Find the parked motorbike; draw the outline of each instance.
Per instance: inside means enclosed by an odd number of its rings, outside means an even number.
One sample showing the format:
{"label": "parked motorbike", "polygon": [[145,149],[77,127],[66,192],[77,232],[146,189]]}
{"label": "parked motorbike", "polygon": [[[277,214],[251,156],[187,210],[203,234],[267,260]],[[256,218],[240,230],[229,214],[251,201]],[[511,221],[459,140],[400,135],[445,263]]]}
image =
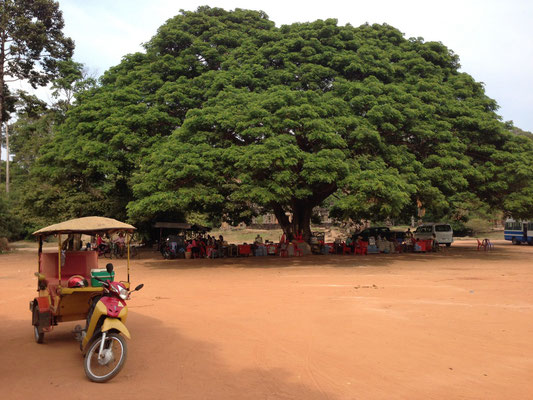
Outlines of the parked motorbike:
{"label": "parked motorbike", "polygon": [[181,256],[176,243],[170,242],[169,243],[168,238],[162,245],[160,250],[163,257],[163,258],[168,259],[175,259],[180,257],[180,255],[182,259],[183,256]]}
{"label": "parked motorbike", "polygon": [[106,242],[101,244],[97,247],[98,255],[98,257],[112,258],[112,249],[110,244]]}
{"label": "parked motorbike", "polygon": [[[120,372],[126,360],[127,354],[127,345],[123,335],[130,339],[130,334],[125,325],[128,311],[125,300],[129,300],[131,292],[140,290],[145,285],[141,284],[130,292],[123,283],[106,280],[94,277],[103,284],[103,294],[94,298],[87,319],[86,329],[82,331],[79,324],[75,330],[85,357],[84,364],[85,373],[90,380],[96,382],[104,382],[111,379]],[[113,264],[108,264],[106,268],[110,275],[113,270]]]}

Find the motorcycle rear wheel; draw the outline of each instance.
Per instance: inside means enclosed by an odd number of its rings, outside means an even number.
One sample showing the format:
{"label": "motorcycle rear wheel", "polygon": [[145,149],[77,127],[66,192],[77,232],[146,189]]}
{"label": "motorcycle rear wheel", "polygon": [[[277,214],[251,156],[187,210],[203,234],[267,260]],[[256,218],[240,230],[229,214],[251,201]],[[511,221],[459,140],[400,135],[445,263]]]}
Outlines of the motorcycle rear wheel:
{"label": "motorcycle rear wheel", "polygon": [[123,367],[127,357],[127,345],[125,340],[120,334],[114,333],[108,333],[104,345],[104,352],[107,352],[103,361],[99,361],[98,357],[102,335],[92,343],[84,359],[84,367],[86,375],[92,382],[102,383],[111,379],[119,373]]}
{"label": "motorcycle rear wheel", "polygon": [[113,253],[111,248],[109,247],[108,247],[104,250],[103,254],[105,258],[109,258],[112,259]]}

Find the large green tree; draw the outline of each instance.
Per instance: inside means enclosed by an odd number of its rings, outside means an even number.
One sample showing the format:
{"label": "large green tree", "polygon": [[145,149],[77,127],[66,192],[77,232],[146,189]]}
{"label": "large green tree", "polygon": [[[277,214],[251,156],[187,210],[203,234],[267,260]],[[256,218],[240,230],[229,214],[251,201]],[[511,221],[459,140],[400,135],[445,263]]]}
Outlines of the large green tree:
{"label": "large green tree", "polygon": [[[57,126],[61,125],[65,120],[67,111],[76,103],[76,96],[96,86],[95,78],[88,77],[82,64],[67,60],[59,63],[58,75],[51,81],[52,93],[55,100],[52,104],[48,104],[35,96],[22,91],[17,92],[11,97],[16,99],[14,110],[16,114],[16,121],[9,126],[10,132],[10,153],[12,157],[13,173],[12,178],[13,186],[9,198],[14,213],[20,217],[29,231],[48,222],[48,215],[60,216],[68,215],[59,210],[68,209],[69,199],[59,202],[53,201],[58,197],[57,193],[65,193],[65,182],[59,176],[55,184],[50,180],[42,181],[40,175],[31,172],[35,168],[35,162],[39,156],[41,148],[45,144],[53,141]],[[80,196],[73,196],[72,201],[76,201]]]}
{"label": "large green tree", "polygon": [[531,142],[512,135],[496,113],[497,103],[485,95],[483,85],[459,70],[458,57],[441,43],[406,38],[396,29],[388,25],[338,26],[336,19],[277,27],[261,12],[239,10],[231,11],[202,7],[196,12],[185,12],[169,20],[146,45],[146,52],[126,56],[122,63],[103,74],[102,87],[88,92],[70,112],[55,139],[38,162],[42,180],[76,182],[64,194],[93,193],[86,201],[86,211],[97,209],[119,217],[127,205],[130,218],[136,222],[190,210],[236,222],[268,210],[274,212],[285,230],[310,234],[309,225],[313,208],[328,200],[336,217],[378,218],[412,214],[418,203],[437,217],[483,206],[499,208],[518,216],[533,215],[530,198],[532,183],[524,177],[533,166]]}
{"label": "large green tree", "polygon": [[58,67],[58,61],[68,59],[73,55],[74,43],[70,38],[64,36],[63,32],[64,22],[57,2],[50,0],[0,0],[0,115],[2,119],[0,123],[4,122],[4,83],[16,80],[24,80],[34,87],[47,85],[56,74]]}

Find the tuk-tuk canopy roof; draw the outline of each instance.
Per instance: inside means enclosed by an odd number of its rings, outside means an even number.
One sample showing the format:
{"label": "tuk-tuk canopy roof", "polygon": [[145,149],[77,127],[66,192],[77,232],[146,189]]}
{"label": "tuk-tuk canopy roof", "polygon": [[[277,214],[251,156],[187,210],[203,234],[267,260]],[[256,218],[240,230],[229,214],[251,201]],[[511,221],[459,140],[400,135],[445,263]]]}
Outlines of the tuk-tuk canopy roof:
{"label": "tuk-tuk canopy roof", "polygon": [[111,218],[101,217],[92,217],[86,217],[69,220],[43,228],[33,233],[33,235],[40,236],[46,236],[54,234],[73,233],[89,234],[92,233],[109,233],[117,231],[133,232],[137,229],[133,226]]}

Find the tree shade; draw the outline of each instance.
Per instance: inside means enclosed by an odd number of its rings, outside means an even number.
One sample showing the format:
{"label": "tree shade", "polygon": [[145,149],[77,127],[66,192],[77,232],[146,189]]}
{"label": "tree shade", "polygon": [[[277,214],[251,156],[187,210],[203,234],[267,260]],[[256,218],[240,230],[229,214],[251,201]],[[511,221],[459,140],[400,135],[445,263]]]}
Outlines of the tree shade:
{"label": "tree shade", "polygon": [[201,7],[195,12],[185,12],[169,20],[145,46],[146,52],[129,55],[103,75],[100,87],[83,93],[36,164],[34,173],[48,184],[62,183],[62,193],[53,193],[56,201],[66,200],[62,213],[77,217],[97,212],[123,219],[126,211],[133,223],[186,212],[205,212],[212,220],[246,221],[259,212],[273,211],[286,231],[308,233],[313,208],[327,201],[338,218],[380,218],[410,215],[419,203],[436,217],[450,216],[458,211],[492,207],[520,217],[533,216],[531,172],[533,168],[533,146],[530,140],[512,135],[496,113],[497,103],[485,95],[483,85],[459,70],[458,57],[441,43],[406,37],[390,25],[338,26],[336,19],[276,27],[262,12]]}

